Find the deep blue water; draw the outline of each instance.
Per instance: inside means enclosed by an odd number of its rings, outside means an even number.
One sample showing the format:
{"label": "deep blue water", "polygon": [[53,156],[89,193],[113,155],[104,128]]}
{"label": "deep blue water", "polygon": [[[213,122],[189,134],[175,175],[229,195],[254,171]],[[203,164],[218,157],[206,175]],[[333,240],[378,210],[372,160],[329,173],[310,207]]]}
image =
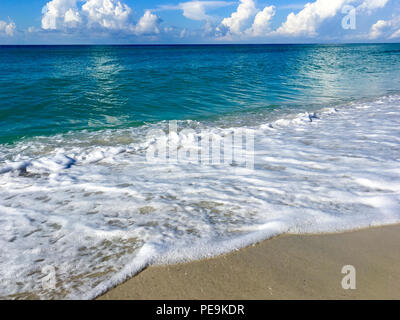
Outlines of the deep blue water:
{"label": "deep blue water", "polygon": [[54,134],[74,130],[97,130],[106,128],[139,126],[144,123],[175,119],[213,119],[229,114],[275,110],[336,104],[395,92],[400,89],[400,44],[378,45],[243,45],[221,46],[62,46],[0,46],[0,143],[12,142],[25,137]]}

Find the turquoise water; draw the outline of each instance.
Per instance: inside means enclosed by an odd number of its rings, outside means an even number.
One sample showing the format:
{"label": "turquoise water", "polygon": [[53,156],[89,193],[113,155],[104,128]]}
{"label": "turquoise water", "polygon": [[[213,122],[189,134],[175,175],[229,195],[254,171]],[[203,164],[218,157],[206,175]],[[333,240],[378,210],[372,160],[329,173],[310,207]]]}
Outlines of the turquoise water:
{"label": "turquoise water", "polygon": [[[167,264],[204,258],[232,251],[281,234],[337,232],[400,222],[400,44],[384,45],[284,45],[220,46],[94,46],[0,47],[0,299],[50,298],[55,299],[91,299],[153,264]],[[155,149],[170,151],[170,157],[151,158]],[[57,285],[51,287],[43,283],[50,275]],[[239,153],[247,162],[236,161]]]}
{"label": "turquoise water", "polygon": [[106,128],[125,128],[163,120],[182,119],[200,120],[217,118],[229,114],[274,110],[279,110],[336,104],[386,94],[400,89],[400,44],[382,45],[280,45],[222,46],[62,46],[0,47],[0,143],[14,142],[23,137],[55,134],[72,130],[100,130]]}

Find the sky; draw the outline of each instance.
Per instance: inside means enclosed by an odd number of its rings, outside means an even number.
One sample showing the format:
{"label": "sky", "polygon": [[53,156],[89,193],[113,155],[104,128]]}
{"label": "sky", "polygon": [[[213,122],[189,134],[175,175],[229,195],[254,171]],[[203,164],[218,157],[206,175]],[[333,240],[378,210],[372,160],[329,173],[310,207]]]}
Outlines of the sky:
{"label": "sky", "polygon": [[160,0],[0,0],[0,44],[142,44],[263,43],[343,43],[366,42],[400,42],[400,0],[302,0],[228,0],[192,1]]}

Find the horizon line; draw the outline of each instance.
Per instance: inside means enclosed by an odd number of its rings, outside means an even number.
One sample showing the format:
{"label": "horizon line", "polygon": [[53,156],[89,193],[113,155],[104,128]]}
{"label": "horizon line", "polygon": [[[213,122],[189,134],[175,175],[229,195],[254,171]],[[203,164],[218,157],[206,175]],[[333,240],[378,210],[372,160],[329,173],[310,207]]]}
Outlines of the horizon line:
{"label": "horizon line", "polygon": [[169,44],[165,43],[153,44],[146,43],[140,44],[125,44],[121,43],[103,44],[100,43],[96,44],[80,44],[76,43],[68,44],[0,44],[0,47],[11,46],[230,46],[235,45],[239,46],[260,45],[367,45],[390,44],[400,44],[400,42],[334,42],[330,43],[324,42],[315,42],[293,43],[286,43],[281,43],[185,43],[187,44],[179,43],[173,43]]}

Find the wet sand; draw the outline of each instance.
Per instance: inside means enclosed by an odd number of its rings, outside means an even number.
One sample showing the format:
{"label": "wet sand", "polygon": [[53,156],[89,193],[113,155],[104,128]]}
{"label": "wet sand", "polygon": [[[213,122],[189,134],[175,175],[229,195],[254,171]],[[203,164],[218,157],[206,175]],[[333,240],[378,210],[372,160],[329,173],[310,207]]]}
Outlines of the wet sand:
{"label": "wet sand", "polygon": [[[174,300],[187,299],[400,299],[400,225],[393,225],[338,234],[306,235],[283,235],[244,249],[214,258],[183,264],[150,267],[131,279],[108,292],[98,299],[170,299]],[[344,290],[341,284],[344,276],[341,272],[344,265],[353,265],[356,269],[356,290]]]}

